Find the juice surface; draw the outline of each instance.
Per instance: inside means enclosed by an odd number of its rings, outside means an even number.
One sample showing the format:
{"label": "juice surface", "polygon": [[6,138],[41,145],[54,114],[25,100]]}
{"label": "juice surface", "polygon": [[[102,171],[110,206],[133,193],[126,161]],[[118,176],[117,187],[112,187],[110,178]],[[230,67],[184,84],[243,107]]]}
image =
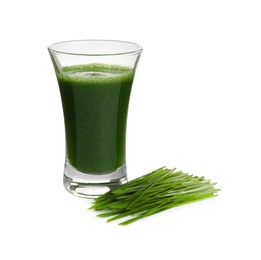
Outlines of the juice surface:
{"label": "juice surface", "polygon": [[69,163],[79,171],[87,173],[102,173],[111,172],[125,164],[125,142],[127,115],[129,99],[134,75],[133,71],[129,68],[118,66],[102,64],[89,64],[64,67],[57,75],[63,107],[66,136],[66,153]]}

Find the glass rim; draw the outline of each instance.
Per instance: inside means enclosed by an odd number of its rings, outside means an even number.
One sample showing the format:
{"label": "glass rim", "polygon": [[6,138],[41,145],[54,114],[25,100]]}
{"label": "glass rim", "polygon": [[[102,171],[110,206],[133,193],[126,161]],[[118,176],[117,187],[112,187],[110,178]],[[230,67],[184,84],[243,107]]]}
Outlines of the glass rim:
{"label": "glass rim", "polygon": [[[82,40],[74,40],[62,41],[54,43],[48,46],[48,50],[50,53],[57,54],[75,55],[82,56],[116,56],[121,55],[140,54],[144,48],[140,45],[132,42],[126,41],[117,40],[97,39],[84,39]],[[93,42],[106,43],[115,43],[127,45],[132,46],[132,49],[127,51],[119,51],[100,53],[93,53],[83,52],[69,51],[59,50],[59,45],[64,45],[69,44],[78,43],[80,42],[93,43]]]}

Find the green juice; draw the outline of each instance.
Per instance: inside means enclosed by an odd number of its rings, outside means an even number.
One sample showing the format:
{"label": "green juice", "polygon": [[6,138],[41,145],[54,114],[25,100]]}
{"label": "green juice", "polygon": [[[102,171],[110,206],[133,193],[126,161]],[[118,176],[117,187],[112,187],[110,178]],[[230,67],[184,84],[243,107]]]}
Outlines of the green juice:
{"label": "green juice", "polygon": [[57,75],[63,107],[66,137],[66,154],[68,163],[78,170],[84,173],[105,173],[114,171],[125,164],[125,145],[126,127],[128,106],[134,74],[132,70],[125,67],[102,64],[89,64],[64,67]]}

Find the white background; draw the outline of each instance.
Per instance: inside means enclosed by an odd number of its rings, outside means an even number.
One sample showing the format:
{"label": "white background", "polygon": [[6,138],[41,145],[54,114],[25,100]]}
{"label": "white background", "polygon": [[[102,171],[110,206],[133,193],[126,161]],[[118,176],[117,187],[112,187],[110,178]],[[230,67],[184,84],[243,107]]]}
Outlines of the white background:
{"label": "white background", "polygon": [[[150,1],[134,0],[130,1],[106,0],[43,1],[12,1],[2,1],[0,5],[1,46],[0,63],[1,87],[0,98],[0,154],[1,162],[0,197],[0,217],[1,259],[176,259],[180,260],[201,259],[243,259],[260,260],[261,222],[260,206],[261,194],[261,49],[261,1],[220,0]],[[132,179],[164,165],[217,181],[222,190],[217,198],[180,207],[148,218],[125,227],[95,217],[95,213],[87,210],[90,205],[89,201],[72,196],[63,189],[62,180],[65,147],[63,117],[58,87],[52,65],[46,47],[54,42],[73,39],[114,39],[132,41],[141,44],[144,48],[135,79],[129,108],[127,146],[128,177]]]}

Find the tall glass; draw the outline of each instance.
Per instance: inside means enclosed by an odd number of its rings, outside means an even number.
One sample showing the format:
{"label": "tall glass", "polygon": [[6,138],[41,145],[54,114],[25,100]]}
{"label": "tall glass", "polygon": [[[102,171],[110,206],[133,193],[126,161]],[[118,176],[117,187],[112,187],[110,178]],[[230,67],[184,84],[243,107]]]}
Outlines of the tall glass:
{"label": "tall glass", "polygon": [[69,192],[82,197],[95,197],[102,194],[127,181],[125,147],[126,129],[128,106],[132,85],[138,61],[142,51],[142,47],[137,44],[128,42],[107,40],[80,40],[55,43],[48,47],[55,71],[59,86],[63,108],[66,140],[66,154],[64,172],[64,186]]}

